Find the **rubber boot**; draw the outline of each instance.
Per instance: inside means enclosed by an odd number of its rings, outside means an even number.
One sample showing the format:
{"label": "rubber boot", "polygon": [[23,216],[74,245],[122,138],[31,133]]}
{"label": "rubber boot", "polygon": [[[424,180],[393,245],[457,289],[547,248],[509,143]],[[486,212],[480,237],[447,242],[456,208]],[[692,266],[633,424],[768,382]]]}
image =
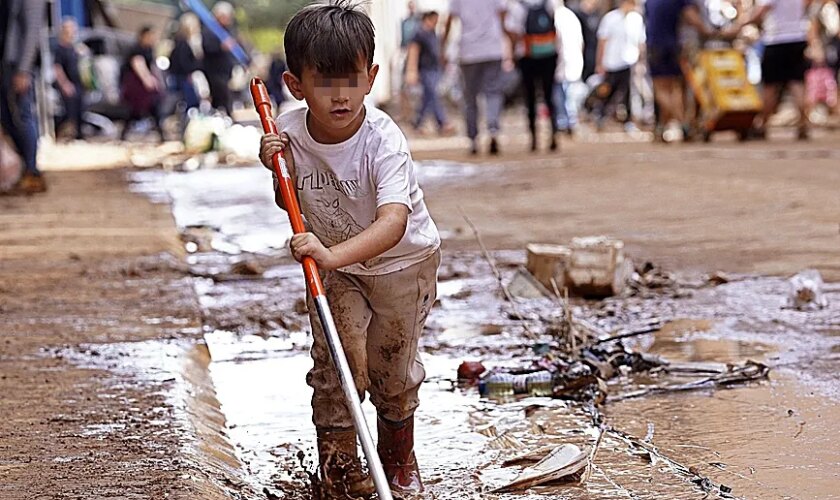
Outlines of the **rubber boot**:
{"label": "rubber boot", "polygon": [[351,429],[347,430],[341,429],[333,430],[317,429],[317,442],[319,455],[321,479],[327,498],[333,499],[358,498],[365,498],[375,493],[375,487],[371,478],[362,468],[357,452],[355,431]]}
{"label": "rubber boot", "polygon": [[401,422],[391,422],[384,419],[380,416],[378,420],[378,452],[382,461],[385,474],[393,493],[399,496],[420,493],[424,491],[414,450],[414,420],[413,416]]}

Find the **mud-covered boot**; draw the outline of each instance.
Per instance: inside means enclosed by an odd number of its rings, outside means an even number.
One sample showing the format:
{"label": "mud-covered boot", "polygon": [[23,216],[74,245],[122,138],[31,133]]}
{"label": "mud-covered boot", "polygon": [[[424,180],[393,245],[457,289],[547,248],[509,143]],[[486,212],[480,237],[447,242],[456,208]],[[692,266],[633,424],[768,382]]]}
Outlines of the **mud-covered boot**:
{"label": "mud-covered boot", "polygon": [[417,462],[414,451],[414,420],[413,416],[401,422],[391,422],[384,419],[380,416],[378,420],[378,452],[383,464],[384,472],[394,494],[401,496],[407,494],[421,493],[424,489],[421,479]]}
{"label": "mud-covered boot", "polygon": [[317,440],[320,465],[319,469],[324,492],[329,499],[348,499],[366,498],[375,493],[375,487],[371,478],[362,468],[357,454],[356,439],[356,434],[354,430],[333,430],[317,429]]}

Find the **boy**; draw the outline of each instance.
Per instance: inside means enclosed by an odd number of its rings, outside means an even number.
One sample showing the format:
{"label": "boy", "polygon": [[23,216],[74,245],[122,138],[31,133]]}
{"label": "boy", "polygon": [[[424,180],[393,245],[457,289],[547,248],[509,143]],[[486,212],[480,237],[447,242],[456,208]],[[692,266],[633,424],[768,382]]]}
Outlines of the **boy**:
{"label": "boy", "polygon": [[[282,136],[266,135],[261,143],[261,161],[269,168],[273,154],[284,150],[310,233],[294,235],[289,246],[296,260],[311,255],[324,273],[328,298],[359,392],[368,391],[378,414],[378,450],[392,490],[397,494],[423,491],[413,447],[413,414],[419,403],[417,393],[426,373],[416,349],[428,313],[436,297],[436,275],[440,260],[440,237],[423,201],[423,193],[417,183],[406,139],[396,124],[384,113],[364,103],[379,69],[373,62],[374,30],[371,20],[347,0],[338,0],[329,5],[319,4],[308,6],[295,15],[284,34],[288,68],[283,78],[291,94],[309,106],[283,114],[277,121]],[[321,476],[330,495],[358,497],[374,492],[372,481],[361,470],[357,456],[356,437],[322,330],[310,297],[314,366],[306,378],[313,391],[313,419],[317,432]],[[277,204],[285,208],[278,192]]]}

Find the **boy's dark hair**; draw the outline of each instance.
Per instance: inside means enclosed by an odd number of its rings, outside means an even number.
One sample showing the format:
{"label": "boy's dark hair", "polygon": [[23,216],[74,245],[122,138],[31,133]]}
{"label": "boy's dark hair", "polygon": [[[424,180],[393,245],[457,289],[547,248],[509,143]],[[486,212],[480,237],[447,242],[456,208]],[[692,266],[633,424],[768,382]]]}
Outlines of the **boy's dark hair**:
{"label": "boy's dark hair", "polygon": [[422,20],[424,21],[430,18],[437,16],[439,16],[439,12],[433,10],[431,11],[427,11],[422,14]]}
{"label": "boy's dark hair", "polygon": [[154,28],[150,25],[144,25],[139,29],[138,33],[138,37],[141,38],[146,35],[152,32],[153,32]]}
{"label": "boy's dark hair", "polygon": [[288,66],[291,73],[300,78],[305,67],[310,67],[325,75],[344,75],[358,72],[360,56],[366,63],[368,68],[372,66],[375,47],[373,23],[366,13],[361,10],[358,3],[351,0],[333,0],[328,3],[311,5],[304,8],[293,17],[286,30],[284,40]]}

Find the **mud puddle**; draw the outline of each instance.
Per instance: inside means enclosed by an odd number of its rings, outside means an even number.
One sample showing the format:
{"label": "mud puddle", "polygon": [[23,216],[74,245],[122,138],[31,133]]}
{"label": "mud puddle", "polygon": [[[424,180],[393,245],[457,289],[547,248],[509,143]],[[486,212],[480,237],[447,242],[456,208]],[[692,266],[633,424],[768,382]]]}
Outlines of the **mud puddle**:
{"label": "mud puddle", "polygon": [[[652,431],[654,444],[665,454],[734,489],[733,496],[747,498],[840,498],[840,449],[831,442],[840,418],[836,405],[840,395],[838,345],[840,288],[828,290],[830,309],[809,313],[785,310],[781,307],[787,288],[784,279],[744,277],[717,287],[703,284],[641,296],[578,304],[577,310],[608,331],[655,317],[668,324],[662,331],[633,339],[636,349],[661,354],[674,361],[738,362],[750,358],[772,366],[770,381],[722,390],[659,395],[607,404],[603,410],[611,426],[640,437]],[[492,495],[486,492],[516,475],[518,468],[500,468],[502,457],[554,443],[593,444],[595,431],[581,404],[538,398],[503,403],[481,400],[474,389],[455,388],[452,379],[461,360],[482,360],[487,365],[515,365],[533,356],[532,343],[523,337],[524,322],[513,320],[488,267],[476,254],[446,254],[441,272],[441,299],[430,317],[422,346],[429,379],[423,387],[418,415],[418,453],[431,498],[703,498],[705,493],[666,466],[632,454],[623,441],[607,435],[600,451],[592,477],[586,484],[537,488],[525,494]],[[195,284],[209,330],[206,337],[213,360],[209,368],[228,427],[228,433],[256,488],[284,498],[307,498],[304,468],[314,469],[314,436],[304,376],[309,367],[307,321],[299,301],[303,294],[302,278],[296,264],[283,262],[268,268],[260,278],[225,281],[198,279]],[[223,199],[186,197],[177,189],[166,188],[177,214],[181,228],[196,223],[195,213],[204,213],[217,224],[222,239],[244,249],[282,254],[263,232],[280,241],[283,227],[266,222],[265,213],[274,214],[269,193],[236,199],[236,211]],[[525,306],[535,330],[544,318],[554,313],[550,299]],[[231,183],[224,189],[235,190],[260,170],[238,169],[231,173],[210,173]],[[610,389],[613,394],[658,382],[640,375],[613,382]],[[498,253],[506,277],[524,257],[518,252]],[[236,215],[236,234],[227,234],[212,210]],[[230,258],[211,253],[193,256],[193,265],[210,265]],[[167,175],[191,176],[190,185],[203,185],[205,171],[191,174],[159,174],[168,186]],[[306,456],[302,466],[296,458],[300,450]],[[367,406],[369,422],[374,422],[373,409]]]}

